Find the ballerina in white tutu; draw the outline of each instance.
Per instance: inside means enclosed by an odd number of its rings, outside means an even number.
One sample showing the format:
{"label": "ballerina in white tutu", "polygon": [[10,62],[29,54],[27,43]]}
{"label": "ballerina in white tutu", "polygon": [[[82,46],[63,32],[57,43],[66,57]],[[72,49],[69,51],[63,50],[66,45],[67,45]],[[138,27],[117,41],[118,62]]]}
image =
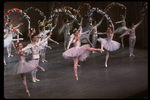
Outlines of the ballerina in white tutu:
{"label": "ballerina in white tutu", "polygon": [[[14,45],[13,41],[17,41],[19,39],[13,39],[14,31],[13,30],[19,27],[20,27],[20,25],[24,24],[22,23],[18,24],[17,26],[13,27],[12,22],[12,20],[9,20],[9,22],[5,24],[6,29],[5,27],[4,32],[5,33],[6,33],[4,36],[4,48],[7,48],[8,57],[13,57],[13,55],[11,55],[11,45],[13,44]],[[13,46],[14,48],[15,50],[15,46]]]}
{"label": "ballerina in white tutu", "polygon": [[[109,57],[109,53],[110,51],[114,51],[120,48],[120,43],[116,42],[117,41],[112,40],[114,35],[114,27],[112,24],[110,28],[110,26],[108,27],[106,32],[102,33],[96,33],[99,34],[106,34],[107,36],[107,38],[100,38],[96,39],[100,42],[101,42],[101,48],[103,51],[103,46],[107,51],[105,63],[105,67],[107,67],[107,62]],[[112,31],[111,29],[112,26]]]}
{"label": "ballerina in white tutu", "polygon": [[33,60],[26,62],[25,60],[25,56],[27,56],[27,53],[24,53],[22,50],[23,46],[22,43],[18,42],[16,46],[17,46],[18,50],[18,51],[14,53],[17,54],[19,58],[19,62],[13,67],[12,71],[12,75],[16,75],[20,74],[22,78],[24,87],[25,87],[26,91],[26,92],[28,95],[29,97],[30,95],[29,91],[27,87],[25,72],[26,73],[27,73],[35,69],[36,68],[40,69],[41,71],[45,71],[44,68],[43,68],[38,65],[36,65],[34,60]]}
{"label": "ballerina in white tutu", "polygon": [[61,55],[66,59],[68,59],[73,58],[74,60],[74,68],[75,78],[78,82],[77,67],[79,59],[81,61],[87,60],[86,59],[89,55],[91,51],[98,51],[102,52],[102,50],[100,49],[90,48],[90,46],[91,45],[87,44],[80,46],[81,44],[79,37],[81,36],[82,32],[82,24],[80,24],[80,27],[77,31],[76,27],[73,31],[74,32],[74,36],[75,36],[72,42],[73,44],[74,42],[74,47],[70,48],[69,50],[69,48]]}
{"label": "ballerina in white tutu", "polygon": [[[46,40],[47,42],[47,40],[50,36],[51,35],[52,35],[51,31],[50,34],[44,39],[42,41],[36,42],[38,40],[36,39],[40,37],[39,36],[33,35],[31,37],[32,42],[22,49],[22,51],[26,51],[25,52],[29,50],[30,48],[32,51],[32,60],[36,62],[34,64],[38,65],[39,63],[40,54],[39,50],[39,46],[42,45]],[[32,81],[35,82],[40,81],[40,80],[36,78],[36,74],[37,70],[36,68],[35,70],[31,71]]]}
{"label": "ballerina in white tutu", "polygon": [[[116,33],[121,33],[122,34],[127,30],[126,23],[124,15],[121,15],[122,20],[114,23],[116,24],[121,23],[122,26],[116,29],[115,32]],[[125,37],[121,37],[122,48],[124,48],[123,38]]]}

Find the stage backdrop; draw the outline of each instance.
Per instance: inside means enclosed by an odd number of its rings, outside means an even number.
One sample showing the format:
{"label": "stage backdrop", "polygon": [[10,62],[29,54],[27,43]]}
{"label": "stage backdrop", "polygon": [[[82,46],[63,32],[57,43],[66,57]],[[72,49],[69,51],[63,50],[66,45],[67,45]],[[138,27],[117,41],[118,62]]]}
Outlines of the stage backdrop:
{"label": "stage backdrop", "polygon": [[[49,18],[51,6],[53,2],[23,2],[19,1],[21,2],[4,2],[3,6],[5,12],[13,8],[18,8],[24,10],[28,8],[29,7],[35,7],[40,9],[48,19],[48,16]],[[142,11],[141,13],[142,6],[144,2],[118,2],[122,4],[123,4],[127,7],[126,22],[127,23],[132,21],[135,24],[139,22],[141,20],[142,16]],[[148,46],[148,10],[147,12],[144,20],[141,24],[136,30],[137,41],[135,47],[143,48],[147,48]],[[68,6],[72,7],[76,9],[82,4],[84,3],[88,3],[92,6],[90,7],[97,7],[103,10],[104,10],[106,6],[113,2],[59,2],[66,6]],[[33,10],[29,10],[27,14],[30,16],[31,26],[32,27],[36,28],[37,32],[36,34],[38,34],[38,20],[42,20],[43,19],[38,12]],[[112,18],[113,23],[117,21],[121,20],[120,15],[121,13],[122,15],[123,11],[120,7],[116,6],[115,6],[106,13]],[[25,24],[20,27],[20,30],[23,34],[24,35],[20,37],[24,37],[25,40],[29,40],[28,35],[28,23],[26,19],[24,19],[21,21]],[[53,37],[53,39],[59,41],[63,41],[63,35],[60,36],[62,37],[58,39],[58,30],[61,26],[62,25],[62,21],[61,20],[62,16],[60,16],[59,19],[59,21],[56,28],[53,31],[52,39]],[[9,17],[14,25],[20,23],[21,14],[20,16],[20,14],[16,12],[17,13],[11,13]],[[98,28],[98,32],[105,32],[107,28],[107,22],[105,18],[102,23]],[[83,22],[83,28],[85,25],[85,16],[83,16],[87,13],[87,9],[85,6],[81,11],[81,15],[82,15],[84,19]],[[94,12],[92,17],[98,22],[102,17],[102,15],[98,14],[95,12]],[[119,42],[120,42],[120,38],[117,38],[121,35],[120,34],[116,34],[113,39]],[[124,38],[124,42],[125,46],[128,46],[128,36],[125,36]],[[116,29],[121,25],[119,24],[114,24]],[[57,6],[60,4],[57,2],[54,4]],[[76,23],[72,25],[75,27],[77,27]],[[102,35],[99,37],[106,37],[105,35],[103,36]]]}

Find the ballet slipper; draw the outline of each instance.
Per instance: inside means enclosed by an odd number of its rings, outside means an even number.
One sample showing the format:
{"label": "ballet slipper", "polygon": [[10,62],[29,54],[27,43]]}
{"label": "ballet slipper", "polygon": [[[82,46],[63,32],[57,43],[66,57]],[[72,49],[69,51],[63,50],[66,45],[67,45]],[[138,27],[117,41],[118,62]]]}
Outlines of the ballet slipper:
{"label": "ballet slipper", "polygon": [[38,82],[39,80],[40,82],[40,80],[36,78],[35,80]]}
{"label": "ballet slipper", "polygon": [[107,67],[107,63],[105,63],[105,67]]}
{"label": "ballet slipper", "polygon": [[75,76],[76,81],[78,81],[78,76]]}
{"label": "ballet slipper", "polygon": [[30,98],[30,93],[28,89],[26,92],[26,93]]}
{"label": "ballet slipper", "polygon": [[38,68],[42,71],[44,71],[46,70],[42,67]]}

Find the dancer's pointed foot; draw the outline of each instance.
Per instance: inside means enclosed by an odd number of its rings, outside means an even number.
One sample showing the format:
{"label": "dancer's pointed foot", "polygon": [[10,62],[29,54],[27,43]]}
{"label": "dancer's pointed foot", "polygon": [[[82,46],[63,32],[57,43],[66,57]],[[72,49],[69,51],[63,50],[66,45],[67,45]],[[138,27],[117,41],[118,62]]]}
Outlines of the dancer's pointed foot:
{"label": "dancer's pointed foot", "polygon": [[35,80],[38,82],[39,80],[40,82],[40,80],[36,78]]}
{"label": "dancer's pointed foot", "polygon": [[30,93],[29,90],[26,90],[26,94],[30,97]]}
{"label": "dancer's pointed foot", "polygon": [[6,65],[6,62],[4,60],[4,65]]}
{"label": "dancer's pointed foot", "polygon": [[105,67],[107,67],[107,63],[105,63]]}
{"label": "dancer's pointed foot", "polygon": [[103,49],[99,49],[97,50],[101,52],[101,53],[105,51]]}
{"label": "dancer's pointed foot", "polygon": [[36,82],[41,81],[39,79],[35,78],[31,80],[34,82]]}
{"label": "dancer's pointed foot", "polygon": [[75,76],[76,81],[78,81],[78,76]]}
{"label": "dancer's pointed foot", "polygon": [[38,68],[42,71],[44,71],[46,70],[42,67],[40,67]]}
{"label": "dancer's pointed foot", "polygon": [[44,59],[43,61],[42,59],[43,64],[44,62],[48,62],[48,61]]}

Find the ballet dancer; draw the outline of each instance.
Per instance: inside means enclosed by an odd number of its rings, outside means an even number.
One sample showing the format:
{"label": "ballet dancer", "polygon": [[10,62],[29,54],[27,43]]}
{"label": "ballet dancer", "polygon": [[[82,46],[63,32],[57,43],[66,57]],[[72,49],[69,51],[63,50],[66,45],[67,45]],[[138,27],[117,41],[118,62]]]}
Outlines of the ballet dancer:
{"label": "ballet dancer", "polygon": [[[101,32],[96,34],[106,34],[107,36],[107,38],[100,38],[96,39],[101,43],[101,48],[103,51],[103,47],[107,50],[105,63],[105,67],[107,67],[107,62],[109,57],[109,53],[110,51],[114,51],[120,48],[120,43],[116,42],[117,41],[112,40],[114,35],[114,28],[113,23],[112,25],[108,27],[106,32],[102,33]],[[112,31],[111,29],[112,26]]]}
{"label": "ballet dancer", "polygon": [[61,27],[58,32],[59,32],[59,34],[60,36],[63,29],[64,31],[64,49],[66,50],[67,47],[66,47],[68,44],[70,33],[70,26],[74,23],[75,19],[70,22],[72,23],[69,23],[69,20],[65,18],[64,21],[63,27],[62,25]]}
{"label": "ballet dancer", "polygon": [[[33,35],[31,36],[31,40],[32,42],[26,46],[26,47],[21,50],[23,51],[27,51],[25,50],[31,49],[32,51],[32,60],[34,60],[36,65],[38,65],[40,56],[39,50],[39,46],[42,45],[46,40],[47,42],[47,39],[52,35],[51,31],[48,37],[47,35],[47,38],[43,39],[42,41],[36,42],[38,40],[36,39],[40,37],[39,36]],[[36,78],[36,73],[37,69],[36,69],[32,71],[31,70],[32,81],[35,82],[40,81],[40,80]]]}
{"label": "ballet dancer", "polygon": [[127,30],[127,31],[123,33],[120,37],[120,38],[127,34],[129,34],[129,54],[130,52],[129,57],[130,57],[134,56],[132,57],[136,56],[133,54],[134,48],[136,42],[136,38],[135,29],[141,24],[144,19],[144,17],[142,17],[142,18],[135,26],[133,23],[129,23],[129,27],[130,26]]}
{"label": "ballet dancer", "polygon": [[27,73],[35,69],[36,68],[40,69],[41,71],[45,71],[44,68],[39,66],[40,65],[35,65],[35,61],[33,60],[27,62],[26,63],[25,58],[28,54],[23,52],[23,50],[22,52],[23,47],[22,43],[18,42],[16,46],[18,50],[13,54],[17,54],[19,58],[19,62],[13,67],[12,71],[12,75],[16,75],[20,74],[23,82],[23,84],[25,88],[27,94],[30,98],[30,93],[27,86],[26,77],[25,73]]}
{"label": "ballet dancer", "polygon": [[[103,16],[101,20],[100,19],[99,23],[96,24],[96,20],[93,20],[92,26],[93,25],[91,28],[92,38],[92,40],[93,48],[97,47],[96,46],[98,34],[97,36],[97,28],[102,22],[104,18],[105,13],[104,15],[103,13]],[[98,53],[96,51],[92,51],[92,53]]]}
{"label": "ballet dancer", "polygon": [[[46,41],[41,45],[39,47],[41,55],[42,60],[43,64],[44,62],[48,62],[49,61],[45,60],[46,49],[48,49],[46,48],[53,49],[49,46],[48,45],[48,40]],[[52,30],[48,29],[50,30],[45,30],[45,28],[42,24],[42,26],[40,26],[40,33],[37,35],[41,38],[38,39],[38,41],[41,41],[47,37],[47,33],[51,32],[53,30],[51,29]],[[55,41],[50,38],[49,39],[49,40],[55,43],[59,44],[59,43]]]}
{"label": "ballet dancer", "polygon": [[[121,21],[115,22],[115,24],[121,23],[121,27],[120,27],[115,30],[115,33],[121,33],[122,34],[127,30],[126,23],[124,15],[120,15],[121,17]],[[125,37],[121,37],[122,48],[124,48],[123,38]]]}
{"label": "ballet dancer", "polygon": [[74,42],[74,47],[71,48],[62,53],[62,56],[66,59],[68,59],[73,58],[74,60],[74,68],[75,78],[78,82],[77,67],[79,59],[81,61],[87,60],[85,59],[89,56],[90,52],[96,50],[94,51],[98,51],[102,52],[102,50],[100,49],[90,48],[90,46],[91,45],[87,44],[80,46],[81,44],[79,37],[81,36],[82,32],[82,24],[80,24],[80,26],[78,30],[76,28],[73,30],[75,38],[74,36],[74,38],[72,42],[73,44]]}
{"label": "ballet dancer", "polygon": [[[16,41],[16,39],[13,39],[13,34],[15,33],[13,31],[15,29],[21,26],[20,25],[22,25],[23,23],[21,23],[16,26],[14,28],[13,25],[11,24],[12,23],[12,20],[9,20],[9,22],[4,25],[9,28],[7,28],[7,31],[5,31],[6,32],[5,39],[4,39],[4,48],[7,48],[8,57],[13,57],[13,55],[11,54],[11,46],[13,44],[14,45],[13,41]],[[15,46],[14,46],[15,47]],[[14,49],[15,49],[15,48]]]}
{"label": "ballet dancer", "polygon": [[[82,31],[83,29],[83,33],[84,32],[88,30],[91,29],[92,26],[90,25],[89,20],[88,14],[86,15],[85,16],[86,21],[86,25],[87,26],[83,27]],[[79,39],[81,40],[81,43],[88,43],[88,41],[86,40],[88,39],[89,40],[89,38],[90,34],[83,34],[84,37],[86,37],[88,38],[87,39],[81,39],[83,40]],[[82,38],[82,37],[83,36],[79,37]]]}

